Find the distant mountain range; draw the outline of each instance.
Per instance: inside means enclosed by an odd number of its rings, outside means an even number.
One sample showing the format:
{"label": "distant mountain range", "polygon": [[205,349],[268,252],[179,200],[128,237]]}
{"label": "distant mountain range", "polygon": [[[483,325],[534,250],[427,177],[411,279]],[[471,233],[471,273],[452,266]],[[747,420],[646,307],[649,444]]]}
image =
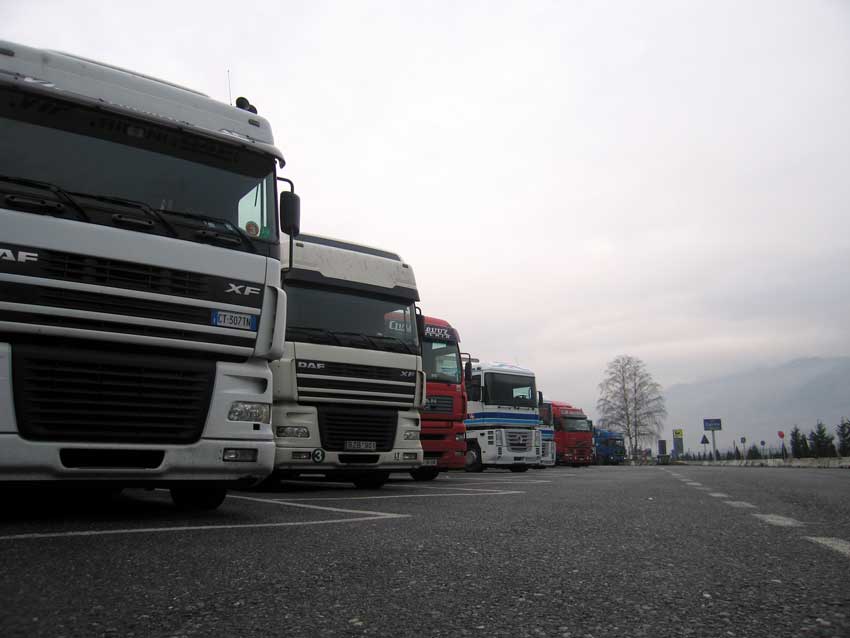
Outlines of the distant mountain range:
{"label": "distant mountain range", "polygon": [[668,412],[667,427],[663,436],[671,446],[672,428],[682,427],[685,431],[685,447],[695,451],[702,450],[699,442],[703,434],[703,418],[721,418],[723,430],[718,433],[718,449],[725,449],[742,436],[746,436],[748,442],[765,440],[768,446],[778,446],[777,430],[787,432],[797,423],[804,432],[811,430],[819,418],[827,425],[831,433],[842,416],[850,418],[850,357],[796,359],[775,367],[758,369],[701,382],[675,385],[664,390]]}

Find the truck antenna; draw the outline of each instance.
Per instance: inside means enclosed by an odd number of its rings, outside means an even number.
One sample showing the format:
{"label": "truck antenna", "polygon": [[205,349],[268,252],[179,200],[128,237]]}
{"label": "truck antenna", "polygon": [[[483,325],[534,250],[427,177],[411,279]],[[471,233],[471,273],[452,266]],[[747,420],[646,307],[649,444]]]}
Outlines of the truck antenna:
{"label": "truck antenna", "polygon": [[230,73],[230,69],[227,69],[227,75],[228,93],[229,103],[232,107],[232,97],[231,84]]}

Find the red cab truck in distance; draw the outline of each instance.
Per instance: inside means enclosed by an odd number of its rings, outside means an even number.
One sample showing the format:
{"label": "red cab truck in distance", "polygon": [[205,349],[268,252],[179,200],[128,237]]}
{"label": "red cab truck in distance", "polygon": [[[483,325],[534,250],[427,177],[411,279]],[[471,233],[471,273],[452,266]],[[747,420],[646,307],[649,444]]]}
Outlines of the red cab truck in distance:
{"label": "red cab truck in distance", "polygon": [[467,399],[459,346],[460,339],[456,330],[446,321],[432,317],[424,317],[425,325],[423,343],[423,370],[426,374],[427,386],[425,407],[421,414],[421,443],[424,454],[424,465],[410,472],[414,479],[423,481],[434,479],[441,471],[464,468],[466,448],[464,421],[467,409]]}
{"label": "red cab truck in distance", "polygon": [[556,453],[556,464],[576,466],[590,465],[593,461],[593,438],[592,425],[582,410],[564,402],[552,401],[553,423],[555,431]]}

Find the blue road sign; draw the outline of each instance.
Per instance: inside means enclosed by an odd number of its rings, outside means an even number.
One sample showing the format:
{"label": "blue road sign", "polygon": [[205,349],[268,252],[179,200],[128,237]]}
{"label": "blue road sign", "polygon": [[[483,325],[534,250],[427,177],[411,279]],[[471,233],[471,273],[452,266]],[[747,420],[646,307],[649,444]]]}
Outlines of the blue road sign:
{"label": "blue road sign", "polygon": [[721,419],[704,419],[704,431],[718,431],[722,430],[721,423]]}

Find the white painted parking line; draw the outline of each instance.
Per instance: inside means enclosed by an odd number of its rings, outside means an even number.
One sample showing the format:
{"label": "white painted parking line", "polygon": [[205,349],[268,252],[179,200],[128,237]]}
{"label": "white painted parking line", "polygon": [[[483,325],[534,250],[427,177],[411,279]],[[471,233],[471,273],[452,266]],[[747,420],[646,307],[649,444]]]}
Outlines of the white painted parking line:
{"label": "white painted parking line", "polygon": [[242,529],[254,529],[321,525],[410,518],[410,515],[384,512],[376,512],[364,510],[356,510],[304,504],[278,500],[229,495],[228,499],[250,500],[305,509],[343,513],[350,513],[362,515],[354,517],[311,521],[298,521],[267,523],[221,524],[205,525],[191,525],[164,527],[128,528],[58,532],[13,534],[0,536],[0,541],[74,537],[88,537],[97,536],[164,533]]}
{"label": "white painted parking line", "polygon": [[310,505],[292,502],[298,500],[304,499],[283,499],[281,500],[269,498],[253,497],[237,495],[229,495],[228,498],[280,505],[316,510],[341,513],[368,514],[372,516],[385,518],[394,518],[402,516],[396,514],[356,509],[358,510],[324,506]]}
{"label": "white painted parking line", "polygon": [[772,514],[753,514],[753,516],[769,524],[781,527],[800,527],[804,525],[804,523],[791,518]]}
{"label": "white painted parking line", "polygon": [[850,558],[850,542],[839,538],[821,537],[804,537],[808,540],[827,547],[844,555],[845,557]]}
{"label": "white painted parking line", "polygon": [[726,504],[732,507],[744,509],[757,509],[757,507],[749,502],[739,501],[722,501]]}
{"label": "white painted parking line", "polygon": [[726,493],[718,492],[711,492],[713,493],[709,493],[709,496],[717,498],[730,498],[730,495]]}
{"label": "white painted parking line", "polygon": [[693,487],[701,486],[702,484],[698,482],[688,481],[688,482],[684,483],[689,486],[695,486]]}

